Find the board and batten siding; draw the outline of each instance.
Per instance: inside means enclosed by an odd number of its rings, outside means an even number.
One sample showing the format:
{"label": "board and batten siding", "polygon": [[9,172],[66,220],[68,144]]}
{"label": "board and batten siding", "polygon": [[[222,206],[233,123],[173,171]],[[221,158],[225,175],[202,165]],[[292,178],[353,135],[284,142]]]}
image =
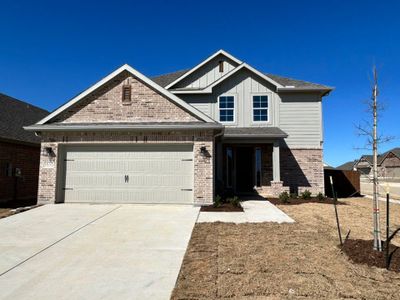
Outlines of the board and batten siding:
{"label": "board and batten siding", "polygon": [[[228,78],[219,85],[215,86],[212,94],[200,94],[194,95],[180,94],[179,97],[216,120],[219,120],[218,97],[225,95],[230,95],[235,97],[235,123],[224,124],[227,126],[236,127],[257,127],[269,125],[274,127],[276,124],[275,122],[278,118],[279,105],[277,105],[278,98],[272,90],[273,86],[247,71],[244,70]],[[268,95],[269,99],[269,119],[268,123],[262,122],[253,122],[252,99],[252,95]]]}
{"label": "board and batten siding", "polygon": [[[295,93],[277,94],[273,85],[246,70],[244,70],[228,78],[220,84],[213,88],[213,94],[180,94],[179,97],[214,119],[219,120],[218,98],[223,95],[232,95],[235,97],[236,113],[234,123],[224,124],[228,127],[259,127],[268,126],[279,127],[289,135],[285,140],[288,146],[292,148],[320,148],[323,139],[322,122],[322,109],[321,98],[319,94],[307,93]],[[269,120],[267,123],[263,122],[253,122],[252,95],[268,95],[269,99]]]}
{"label": "board and batten siding", "polygon": [[[173,87],[171,88],[203,88],[209,85],[223,76],[234,69],[238,65],[236,62],[232,61],[227,58],[223,56],[217,56],[208,63],[200,68],[195,72],[189,75]],[[223,72],[219,72],[219,60],[224,62]]]}

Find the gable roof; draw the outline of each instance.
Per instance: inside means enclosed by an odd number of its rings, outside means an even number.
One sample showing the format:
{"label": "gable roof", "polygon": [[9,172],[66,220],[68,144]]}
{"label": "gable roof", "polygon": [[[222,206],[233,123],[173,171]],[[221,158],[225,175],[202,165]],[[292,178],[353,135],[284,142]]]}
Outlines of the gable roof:
{"label": "gable roof", "polygon": [[30,143],[40,143],[40,138],[34,135],[34,133],[25,131],[22,127],[32,124],[45,117],[49,112],[45,110],[1,93],[0,94],[0,138],[2,139]]}
{"label": "gable roof", "polygon": [[[311,90],[315,89],[316,90],[324,90],[329,91],[333,89],[332,87],[324,85],[296,79],[277,75],[268,73],[262,74],[266,76],[271,80],[275,82],[281,86],[281,91]],[[192,69],[188,69],[179,71],[151,77],[152,80],[161,86],[166,88],[183,75],[186,75]],[[235,69],[221,77],[220,79],[226,79],[228,74],[232,75],[231,73]]]}
{"label": "gable roof", "polygon": [[245,63],[241,64],[224,75],[207,86],[203,88],[199,89],[195,88],[170,89],[172,93],[180,94],[187,93],[204,93],[208,94],[212,93],[212,89],[230,77],[237,73],[242,69],[246,69],[260,77],[269,82],[273,85],[278,88],[284,88],[284,87],[264,74],[255,69],[249,65]]}
{"label": "gable roof", "polygon": [[225,51],[221,49],[204,60],[191,69],[190,69],[185,73],[180,76],[165,86],[166,90],[170,88],[177,83],[185,78],[189,75],[193,73],[200,68],[219,55],[222,55],[237,63],[237,64],[241,64],[243,62],[236,58]]}
{"label": "gable roof", "polygon": [[130,73],[137,78],[154,89],[177,105],[186,111],[197,117],[204,122],[208,122],[215,123],[215,120],[214,120],[208,116],[187,103],[159,85],[127,64],[120,67],[75,97],[54,111],[49,115],[43,119],[36,123],[36,125],[42,125],[49,121],[70,107],[78,102],[97,89],[103,85],[123,72],[126,71]]}
{"label": "gable roof", "polygon": [[389,150],[378,156],[378,164],[380,164],[384,161],[388,154],[392,153],[400,159],[400,147],[396,147],[398,148],[394,148],[390,150]]}
{"label": "gable roof", "polygon": [[[380,165],[381,165],[384,160],[389,153],[393,153],[395,155],[400,159],[400,147],[397,147],[378,155],[378,159],[377,164]],[[359,160],[356,161],[356,165],[357,164],[361,161],[365,161],[369,163],[372,167],[373,161],[373,156],[371,155],[362,155]]]}

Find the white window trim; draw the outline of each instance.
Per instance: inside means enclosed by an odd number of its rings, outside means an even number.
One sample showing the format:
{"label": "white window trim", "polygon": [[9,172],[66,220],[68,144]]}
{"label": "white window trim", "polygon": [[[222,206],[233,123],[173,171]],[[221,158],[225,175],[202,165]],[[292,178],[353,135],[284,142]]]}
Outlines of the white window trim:
{"label": "white window trim", "polygon": [[[223,94],[219,96],[218,97],[217,109],[218,111],[218,122],[222,124],[236,124],[237,115],[236,117],[237,111],[237,99],[236,95],[232,94]],[[233,121],[220,121],[220,98],[223,97],[233,97],[234,101],[233,116]]]}
{"label": "white window trim", "polygon": [[[270,116],[271,116],[270,112],[271,108],[271,93],[265,92],[264,93],[260,92],[261,93],[251,93],[251,123],[254,124],[271,124],[271,120]],[[256,96],[267,96],[267,121],[255,121],[254,118],[254,102],[253,97]],[[255,108],[258,109],[260,108]]]}

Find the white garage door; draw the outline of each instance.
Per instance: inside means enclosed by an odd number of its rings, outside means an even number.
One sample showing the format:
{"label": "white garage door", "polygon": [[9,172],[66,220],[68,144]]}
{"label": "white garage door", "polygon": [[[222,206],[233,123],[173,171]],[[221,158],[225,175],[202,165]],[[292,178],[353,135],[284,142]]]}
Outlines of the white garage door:
{"label": "white garage door", "polygon": [[134,146],[84,146],[67,148],[65,153],[64,198],[64,202],[117,203],[193,203],[193,145],[136,145]]}

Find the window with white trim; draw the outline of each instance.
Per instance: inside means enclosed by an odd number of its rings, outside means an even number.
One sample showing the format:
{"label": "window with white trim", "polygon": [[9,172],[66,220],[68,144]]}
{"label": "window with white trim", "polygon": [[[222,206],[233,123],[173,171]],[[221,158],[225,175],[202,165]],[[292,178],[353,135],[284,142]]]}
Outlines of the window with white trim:
{"label": "window with white trim", "polygon": [[234,96],[220,96],[219,99],[219,121],[222,122],[234,122],[234,113],[235,109]]}
{"label": "window with white trim", "polygon": [[268,96],[266,95],[257,95],[253,96],[253,121],[256,122],[267,122],[268,120]]}

